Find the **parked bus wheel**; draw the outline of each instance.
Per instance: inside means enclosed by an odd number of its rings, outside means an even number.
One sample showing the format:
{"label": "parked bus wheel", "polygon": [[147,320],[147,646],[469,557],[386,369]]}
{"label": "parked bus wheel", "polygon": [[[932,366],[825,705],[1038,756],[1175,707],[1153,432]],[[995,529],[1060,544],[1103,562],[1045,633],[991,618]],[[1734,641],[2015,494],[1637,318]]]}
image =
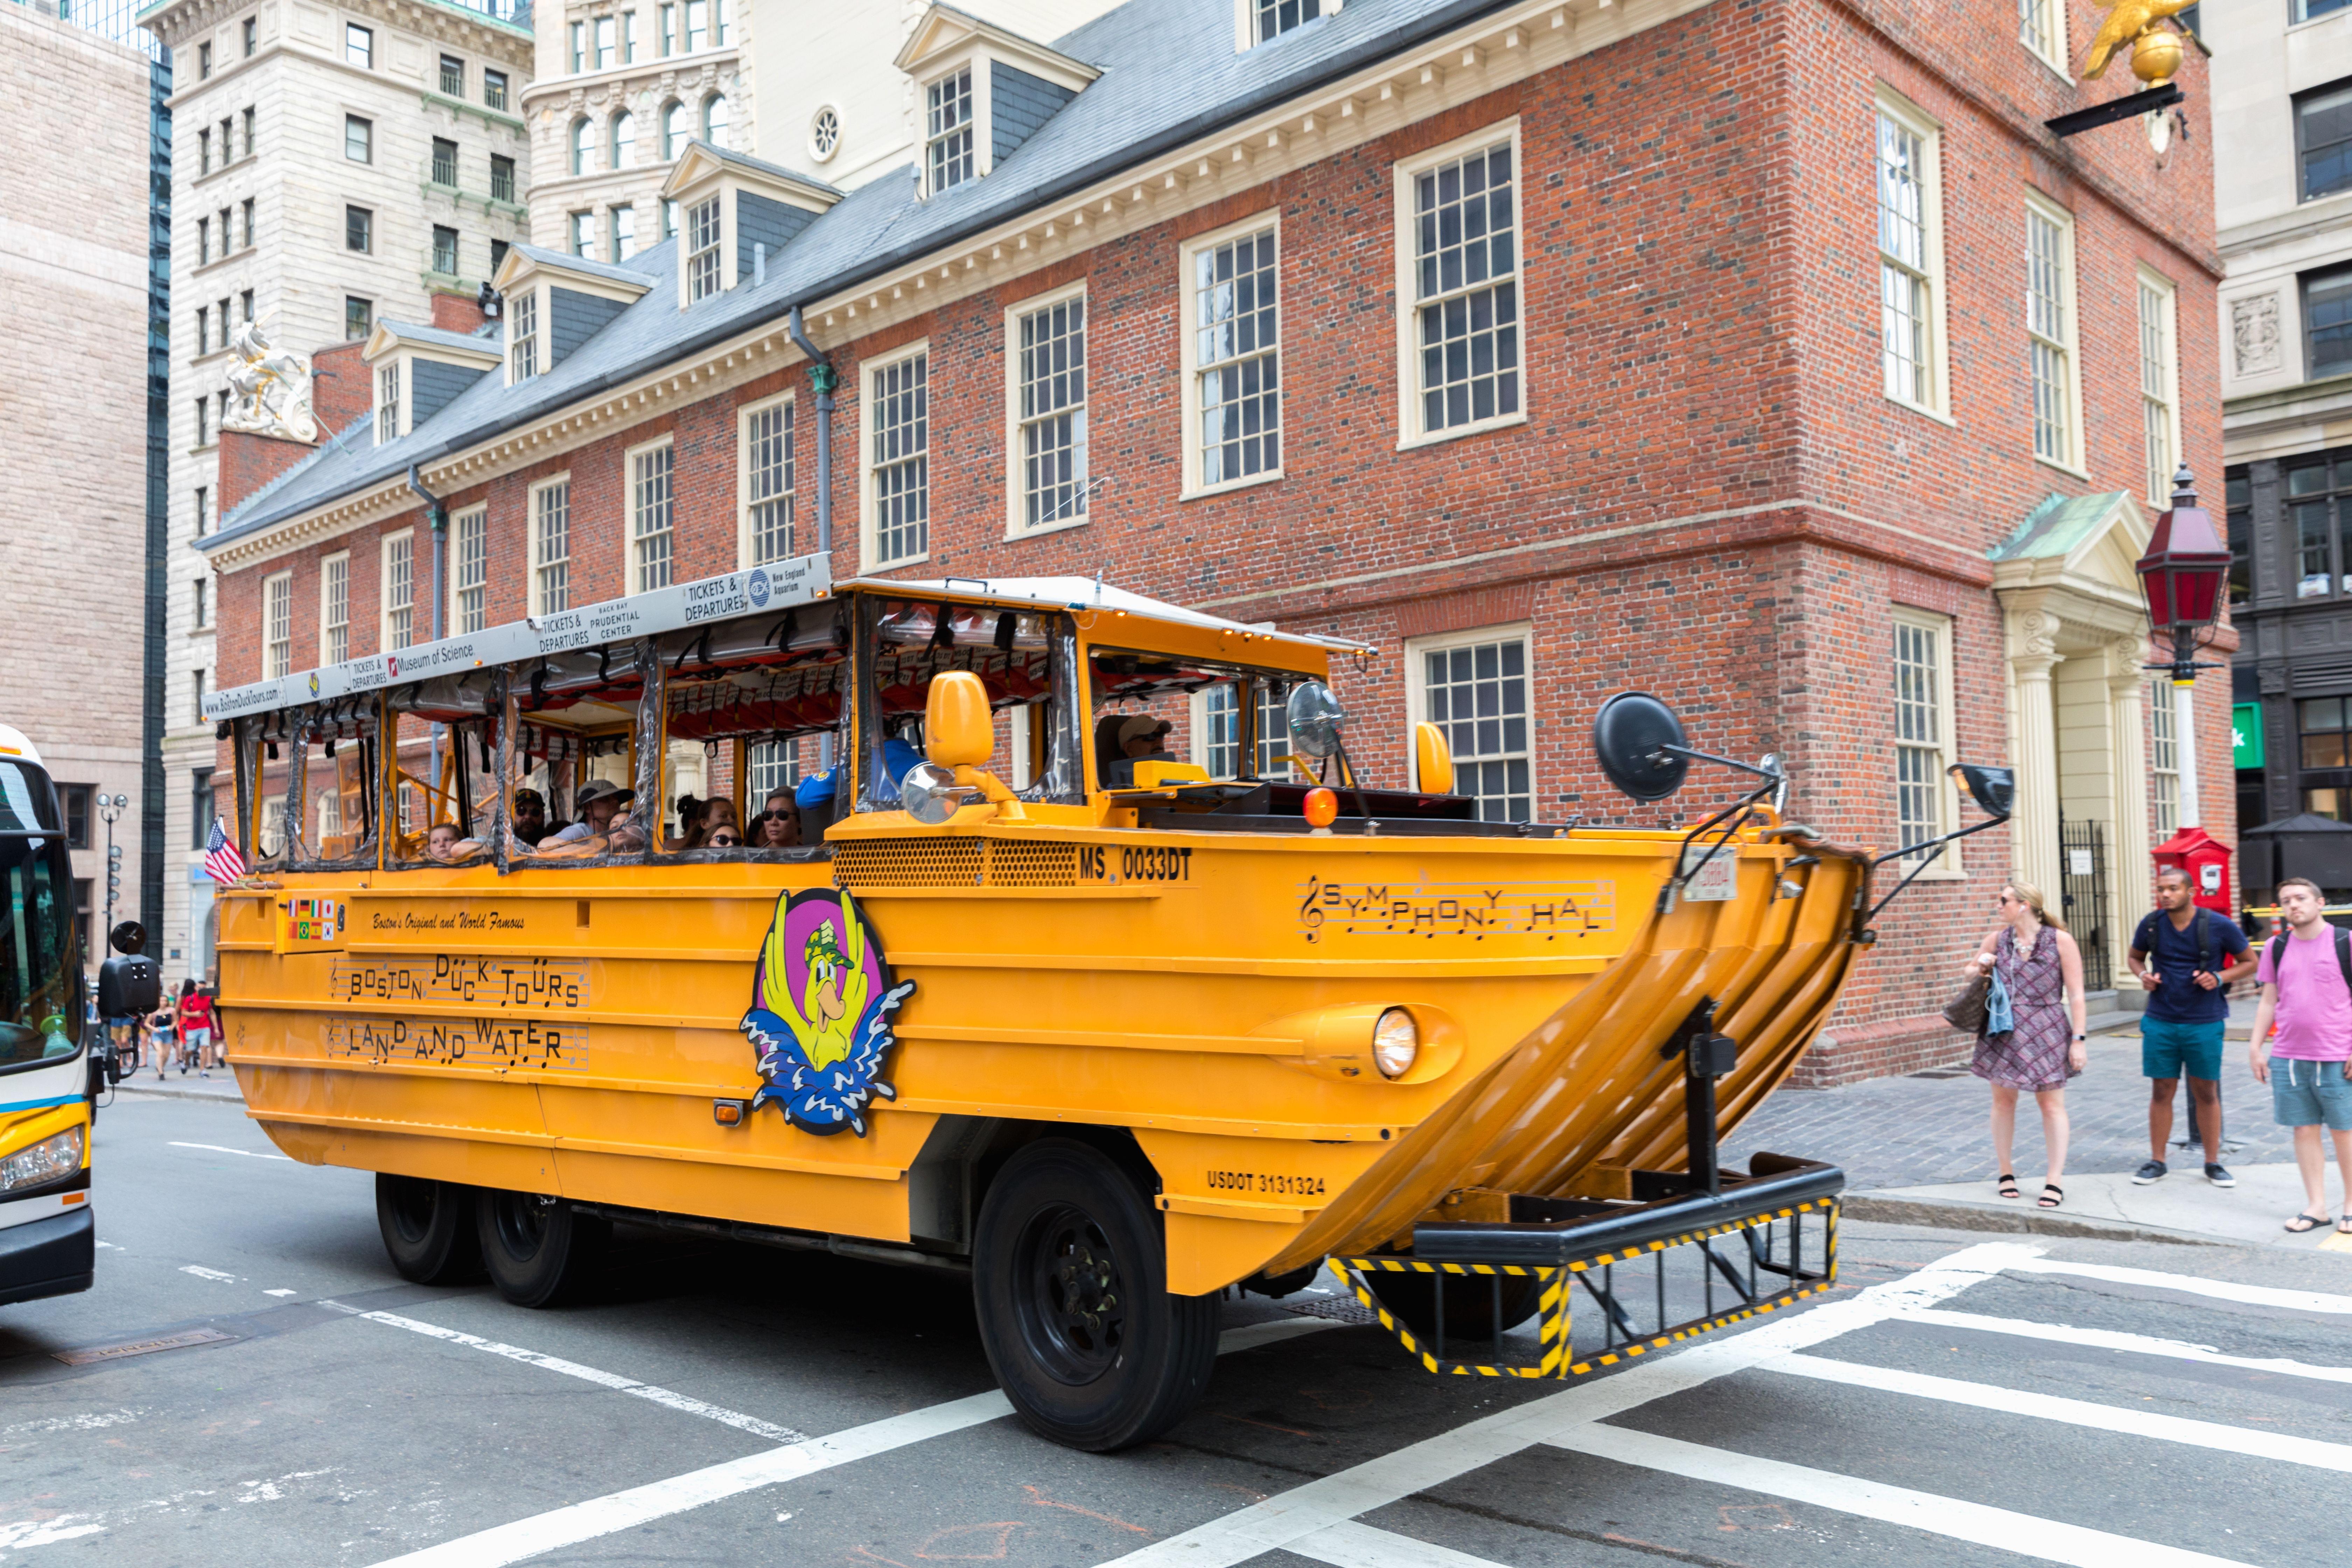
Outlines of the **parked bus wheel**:
{"label": "parked bus wheel", "polygon": [[983,1202],[974,1237],[974,1294],[983,1344],[1002,1386],[1025,1425],[1055,1442],[1086,1451],[1110,1451],[1151,1439],[1181,1419],[1205,1389],[1214,1363],[1219,1335],[1219,1297],[1171,1296],[1165,1286],[1165,1247],[1159,1218],[1133,1181],[1098,1150],[1073,1141],[1052,1138],[1024,1147],[1000,1172]]}
{"label": "parked bus wheel", "polygon": [[611,1222],[581,1213],[561,1199],[531,1194],[486,1189],[479,1194],[477,1214],[481,1257],[500,1296],[513,1304],[534,1308],[552,1305],[575,1294],[603,1253],[611,1235]]}
{"label": "parked bus wheel", "polygon": [[[1444,1276],[1445,1337],[1449,1348],[1464,1342],[1492,1338],[1497,1331],[1495,1322],[1495,1276]],[[1431,1342],[1437,1327],[1434,1308],[1437,1277],[1414,1273],[1378,1273],[1370,1278],[1380,1300],[1421,1342]],[[1534,1315],[1539,1305],[1540,1284],[1534,1277],[1500,1277],[1501,1331],[1516,1328]]]}
{"label": "parked bus wheel", "polygon": [[397,1273],[409,1281],[430,1284],[452,1282],[475,1278],[480,1269],[473,1188],[426,1179],[378,1173],[375,1179],[379,1225],[384,1245]]}

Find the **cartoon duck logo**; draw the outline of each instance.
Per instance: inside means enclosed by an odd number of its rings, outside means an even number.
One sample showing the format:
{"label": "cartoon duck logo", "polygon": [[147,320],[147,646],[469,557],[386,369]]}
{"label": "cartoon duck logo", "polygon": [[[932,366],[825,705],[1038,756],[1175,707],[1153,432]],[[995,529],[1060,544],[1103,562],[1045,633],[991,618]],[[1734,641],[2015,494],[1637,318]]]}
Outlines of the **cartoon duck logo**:
{"label": "cartoon duck logo", "polygon": [[864,1111],[876,1096],[895,1100],[895,1089],[880,1077],[896,1040],[890,1018],[916,987],[911,980],[894,986],[873,932],[849,892],[814,888],[781,895],[756,969],[751,1005],[739,1026],[753,1045],[763,1083],[752,1104],[777,1103],[793,1125],[812,1133],[867,1132]]}

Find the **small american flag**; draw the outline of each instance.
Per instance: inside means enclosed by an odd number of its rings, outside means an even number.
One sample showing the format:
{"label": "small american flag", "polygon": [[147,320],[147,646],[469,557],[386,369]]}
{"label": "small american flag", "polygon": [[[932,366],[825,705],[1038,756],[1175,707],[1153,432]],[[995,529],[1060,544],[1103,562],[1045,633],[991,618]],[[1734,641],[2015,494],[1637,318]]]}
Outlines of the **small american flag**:
{"label": "small american flag", "polygon": [[226,830],[222,819],[216,816],[210,832],[206,855],[202,866],[207,876],[215,882],[234,882],[245,877],[246,867],[239,850]]}

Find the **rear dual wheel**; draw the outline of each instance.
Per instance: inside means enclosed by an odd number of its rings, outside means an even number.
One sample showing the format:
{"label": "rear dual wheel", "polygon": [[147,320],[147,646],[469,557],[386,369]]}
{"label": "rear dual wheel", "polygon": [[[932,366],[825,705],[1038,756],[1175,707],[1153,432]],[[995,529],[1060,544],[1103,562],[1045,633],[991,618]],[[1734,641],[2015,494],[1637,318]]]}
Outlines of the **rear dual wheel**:
{"label": "rear dual wheel", "polygon": [[1219,1298],[1172,1296],[1166,1289],[1165,1245],[1159,1217],[1129,1175],[1093,1146],[1054,1138],[1031,1144],[1015,1155],[992,1184],[979,1215],[974,1246],[974,1293],[982,1340],[992,1368],[1021,1419],[1040,1435],[1066,1446],[1101,1453],[1148,1441],[1181,1420],[1205,1390],[1215,1359],[1219,1330]]}
{"label": "rear dual wheel", "polygon": [[575,1296],[604,1252],[612,1234],[611,1221],[583,1213],[561,1198],[485,1188],[478,1194],[476,1217],[480,1255],[499,1294],[512,1304],[536,1308],[554,1305]]}
{"label": "rear dual wheel", "polygon": [[478,1276],[481,1266],[475,1215],[477,1195],[475,1188],[423,1178],[379,1173],[376,1177],[376,1202],[381,1235],[395,1269],[404,1279],[427,1285],[457,1282]]}

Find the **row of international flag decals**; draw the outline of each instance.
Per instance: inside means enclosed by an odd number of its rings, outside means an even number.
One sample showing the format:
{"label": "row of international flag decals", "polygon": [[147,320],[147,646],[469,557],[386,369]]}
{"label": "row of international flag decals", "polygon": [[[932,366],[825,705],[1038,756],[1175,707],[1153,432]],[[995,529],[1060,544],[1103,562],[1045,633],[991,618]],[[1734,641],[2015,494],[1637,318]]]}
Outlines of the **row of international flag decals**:
{"label": "row of international flag decals", "polygon": [[[1836,1279],[1838,1208],[1835,1198],[1822,1198],[1556,1267],[1432,1262],[1397,1256],[1369,1256],[1328,1260],[1333,1273],[1428,1372],[1440,1374],[1561,1379],[1579,1377],[1777,1310],[1828,1289]],[[1727,1310],[1667,1329],[1580,1361],[1571,1361],[1570,1287],[1572,1276],[1807,1214],[1822,1214],[1826,1222],[1824,1265],[1820,1278],[1792,1282],[1790,1288]],[[1533,1365],[1490,1364],[1439,1359],[1381,1302],[1368,1277],[1376,1273],[1538,1278],[1539,1360]]]}

